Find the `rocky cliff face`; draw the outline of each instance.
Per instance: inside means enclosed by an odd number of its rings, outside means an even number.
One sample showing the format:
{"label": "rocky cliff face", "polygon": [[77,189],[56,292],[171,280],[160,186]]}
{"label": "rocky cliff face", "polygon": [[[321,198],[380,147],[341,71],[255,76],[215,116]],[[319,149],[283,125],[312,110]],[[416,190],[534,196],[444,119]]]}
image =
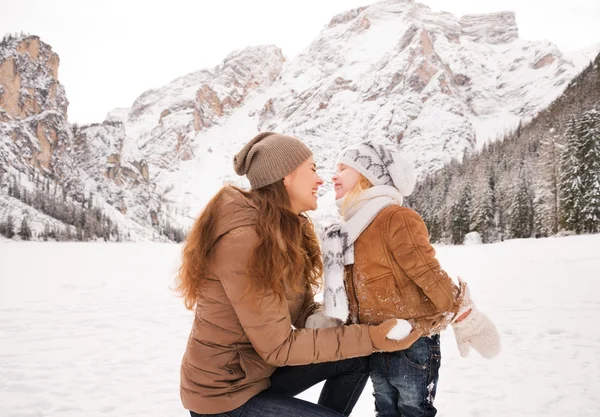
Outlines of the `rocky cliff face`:
{"label": "rocky cliff face", "polygon": [[129,110],[124,124],[128,140],[132,141],[151,165],[168,170],[176,169],[178,162],[192,159],[195,151],[194,138],[198,132],[208,130],[237,108],[241,106],[249,94],[256,90],[270,86],[279,75],[285,60],[280,49],[273,46],[249,47],[231,54],[213,70],[202,70],[182,77],[161,88],[146,91],[137,99]]}
{"label": "rocky cliff face", "polygon": [[58,177],[64,177],[67,173],[68,151],[71,145],[70,127],[67,122],[67,111],[68,103],[63,86],[58,82],[58,73],[59,57],[52,50],[50,46],[40,41],[37,36],[15,37],[4,37],[0,45],[0,130],[4,146],[12,150],[9,156],[5,151],[3,161],[21,169],[36,168]]}
{"label": "rocky cliff face", "polygon": [[[100,125],[92,125],[84,127],[72,126],[67,121],[68,101],[63,87],[58,80],[59,58],[49,45],[43,42],[36,36],[17,36],[7,35],[0,44],[0,191],[5,192],[18,186],[32,194],[42,189],[49,194],[52,189],[54,195],[47,200],[55,198],[73,206],[85,206],[90,195],[96,192],[95,205],[107,208],[107,212],[115,222],[122,223],[123,229],[137,230],[132,237],[137,238],[153,235],[151,229],[146,230],[136,224],[139,220],[120,215],[127,212],[127,189],[135,188],[133,195],[143,196],[152,206],[148,191],[149,175],[147,166],[142,158],[124,163],[120,159],[125,141],[125,135],[122,123],[113,120]],[[0,193],[3,208],[0,213],[2,219],[10,216],[16,219],[18,225],[23,217],[31,219],[34,232],[41,232],[47,225],[56,226],[57,221],[40,212],[40,207],[27,207],[23,193],[20,201],[9,195]],[[139,223],[150,225],[150,220]]]}
{"label": "rocky cliff face", "polygon": [[58,74],[59,56],[52,51],[50,46],[40,41],[38,36],[28,36],[21,38],[5,37],[1,44],[2,52],[0,56],[0,83],[2,91],[0,98],[0,106],[4,119],[9,118],[20,120],[36,115],[45,111],[55,111],[66,117],[68,104],[63,87],[58,81]]}

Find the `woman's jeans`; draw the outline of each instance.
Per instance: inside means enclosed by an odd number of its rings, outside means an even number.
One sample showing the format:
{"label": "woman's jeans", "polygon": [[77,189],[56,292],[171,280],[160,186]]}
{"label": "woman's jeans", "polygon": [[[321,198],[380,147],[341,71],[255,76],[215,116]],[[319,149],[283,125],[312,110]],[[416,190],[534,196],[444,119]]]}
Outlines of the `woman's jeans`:
{"label": "woman's jeans", "polygon": [[[191,411],[191,417],[334,417],[349,416],[360,396],[368,379],[369,357],[363,357],[319,364],[279,367],[271,377],[271,387],[252,398],[245,404],[235,410],[218,414],[198,414]],[[319,397],[318,405],[295,398],[294,396],[323,381],[326,381]]]}
{"label": "woman's jeans", "polygon": [[431,337],[420,337],[409,349],[392,353],[374,353],[370,358],[370,374],[373,384],[377,417],[433,417],[438,412],[432,404],[435,398],[441,360],[439,334]]}

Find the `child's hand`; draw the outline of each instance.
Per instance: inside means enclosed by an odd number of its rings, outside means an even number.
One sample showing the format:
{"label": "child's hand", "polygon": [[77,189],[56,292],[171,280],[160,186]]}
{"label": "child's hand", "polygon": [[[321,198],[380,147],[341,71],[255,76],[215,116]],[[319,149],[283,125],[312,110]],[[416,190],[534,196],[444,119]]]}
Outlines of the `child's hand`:
{"label": "child's hand", "polygon": [[305,328],[322,328],[337,327],[343,325],[343,322],[339,319],[326,316],[323,312],[318,311],[310,316],[306,319]]}
{"label": "child's hand", "polygon": [[460,280],[460,285],[464,295],[463,304],[459,311],[459,315],[452,324],[454,331],[457,344],[462,357],[467,357],[471,346],[485,358],[492,358],[498,354],[500,350],[500,337],[495,325],[487,316],[476,308],[471,298],[470,290],[465,282]]}
{"label": "child's hand", "polygon": [[485,358],[493,358],[500,352],[500,338],[496,327],[490,319],[483,313],[476,309],[472,309],[471,313],[463,320],[453,324],[454,333],[461,356],[464,357],[468,356],[471,346]]}

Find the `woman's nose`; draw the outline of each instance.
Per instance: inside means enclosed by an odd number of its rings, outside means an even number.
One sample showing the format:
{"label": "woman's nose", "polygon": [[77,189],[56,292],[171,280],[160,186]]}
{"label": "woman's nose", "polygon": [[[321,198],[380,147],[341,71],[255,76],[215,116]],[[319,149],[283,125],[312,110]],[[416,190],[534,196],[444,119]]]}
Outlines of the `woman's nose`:
{"label": "woman's nose", "polygon": [[322,178],[322,176],[321,178],[318,174],[317,179],[317,185],[319,186],[323,185],[324,181]]}

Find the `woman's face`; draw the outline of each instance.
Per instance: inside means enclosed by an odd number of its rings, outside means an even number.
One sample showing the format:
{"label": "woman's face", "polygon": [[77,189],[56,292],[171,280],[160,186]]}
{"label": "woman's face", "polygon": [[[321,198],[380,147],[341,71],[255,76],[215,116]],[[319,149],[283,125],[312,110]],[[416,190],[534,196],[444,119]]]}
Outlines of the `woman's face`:
{"label": "woman's face", "polygon": [[338,164],[337,168],[337,172],[332,178],[334,186],[336,200],[337,200],[343,197],[359,183],[361,176],[359,172],[352,168],[344,164]]}
{"label": "woman's face", "polygon": [[311,156],[294,171],[284,178],[284,185],[287,191],[290,201],[292,211],[298,214],[310,210],[316,210],[317,206],[317,195],[318,187],[323,184],[323,179],[316,173],[316,165],[312,156]]}

